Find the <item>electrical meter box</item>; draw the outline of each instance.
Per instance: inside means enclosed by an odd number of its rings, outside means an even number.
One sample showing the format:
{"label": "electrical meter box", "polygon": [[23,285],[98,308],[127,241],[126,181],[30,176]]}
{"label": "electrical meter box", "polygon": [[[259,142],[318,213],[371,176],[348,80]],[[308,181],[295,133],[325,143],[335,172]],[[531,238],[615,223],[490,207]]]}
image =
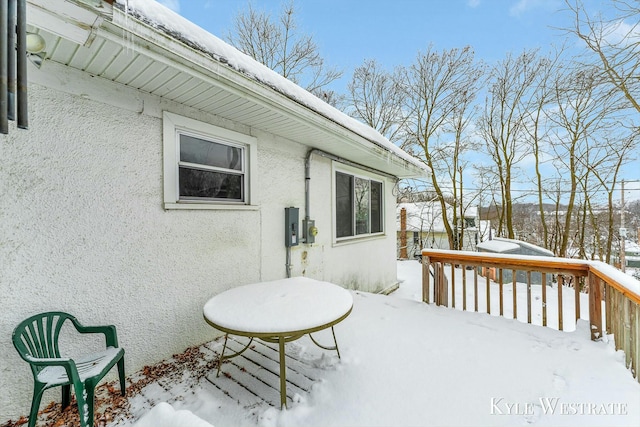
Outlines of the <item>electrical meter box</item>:
{"label": "electrical meter box", "polygon": [[299,208],[291,207],[286,207],[285,210],[285,246],[287,247],[298,246],[300,238],[299,229]]}

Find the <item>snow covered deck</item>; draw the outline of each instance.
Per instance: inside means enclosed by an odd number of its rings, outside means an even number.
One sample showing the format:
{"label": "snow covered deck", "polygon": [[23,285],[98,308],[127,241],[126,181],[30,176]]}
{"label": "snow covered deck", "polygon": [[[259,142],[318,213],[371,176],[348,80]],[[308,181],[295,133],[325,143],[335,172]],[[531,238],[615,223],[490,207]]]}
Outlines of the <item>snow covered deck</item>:
{"label": "snow covered deck", "polygon": [[[399,262],[400,290],[389,296],[355,292],[352,314],[335,328],[341,347],[342,360],[318,348],[305,338],[287,345],[288,389],[293,402],[288,410],[280,411],[278,401],[277,353],[275,347],[258,343],[246,354],[225,364],[227,376],[215,377],[215,363],[223,340],[207,343],[131,376],[127,400],[118,401],[116,386],[112,395],[103,390],[103,404],[96,412],[102,415],[102,424],[111,427],[131,426],[158,403],[167,402],[176,410],[185,410],[215,426],[336,425],[362,426],[381,425],[463,425],[492,426],[513,425],[640,426],[640,387],[624,364],[624,357],[607,338],[598,342],[590,341],[587,322],[580,321],[575,332],[559,331],[484,313],[465,312],[421,303],[421,265],[414,261]],[[164,427],[163,419],[153,419],[154,427]],[[54,425],[56,418],[48,422],[40,421],[39,426]],[[180,426],[172,417],[172,427]]]}

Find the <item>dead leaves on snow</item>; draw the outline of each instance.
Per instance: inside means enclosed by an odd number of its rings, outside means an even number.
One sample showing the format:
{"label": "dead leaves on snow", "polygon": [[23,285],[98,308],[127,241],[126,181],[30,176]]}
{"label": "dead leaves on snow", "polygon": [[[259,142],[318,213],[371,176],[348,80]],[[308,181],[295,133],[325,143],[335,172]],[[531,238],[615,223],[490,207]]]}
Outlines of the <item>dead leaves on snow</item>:
{"label": "dead leaves on snow", "polygon": [[[95,399],[95,410],[94,427],[104,427],[116,419],[131,419],[129,399],[137,395],[148,385],[161,379],[172,380],[181,378],[185,371],[190,371],[195,381],[205,376],[217,367],[217,358],[207,357],[201,346],[189,347],[185,352],[174,355],[169,359],[150,366],[146,366],[140,371],[129,376],[124,397],[120,392],[119,381],[112,381],[101,385],[96,388]],[[41,427],[75,427],[80,425],[79,418],[75,396],[73,396],[70,405],[62,411],[61,403],[52,401],[43,409],[39,413],[37,425]],[[0,425],[0,427],[19,427],[27,424],[29,419],[25,416],[21,416],[17,421],[10,420]]]}

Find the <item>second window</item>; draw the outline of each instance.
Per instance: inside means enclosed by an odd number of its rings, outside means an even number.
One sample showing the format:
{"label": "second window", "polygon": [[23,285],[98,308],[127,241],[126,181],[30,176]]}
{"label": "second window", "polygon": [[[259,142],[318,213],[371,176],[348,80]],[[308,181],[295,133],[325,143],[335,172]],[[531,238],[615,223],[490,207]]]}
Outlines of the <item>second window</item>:
{"label": "second window", "polygon": [[342,172],[336,172],[335,181],[335,193],[336,235],[337,239],[379,233],[383,233],[383,186],[382,182]]}

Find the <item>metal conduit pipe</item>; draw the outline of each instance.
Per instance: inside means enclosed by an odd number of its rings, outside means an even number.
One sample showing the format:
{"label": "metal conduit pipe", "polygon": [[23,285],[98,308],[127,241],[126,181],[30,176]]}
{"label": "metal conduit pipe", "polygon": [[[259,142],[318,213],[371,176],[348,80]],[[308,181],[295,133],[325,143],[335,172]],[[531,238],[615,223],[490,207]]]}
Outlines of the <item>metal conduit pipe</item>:
{"label": "metal conduit pipe", "polygon": [[8,113],[7,111],[8,120],[15,121],[15,107],[16,85],[16,53],[14,47],[16,44],[16,32],[17,28],[16,19],[16,1],[9,1],[8,6],[8,18],[7,41],[8,56],[7,59],[7,90],[8,94],[7,105]]}
{"label": "metal conduit pipe", "polygon": [[28,109],[27,100],[28,96],[27,89],[28,84],[27,75],[27,63],[26,32],[27,26],[26,11],[27,9],[26,0],[18,0],[17,7],[17,126],[21,129],[28,129]]}
{"label": "metal conduit pipe", "polygon": [[8,31],[8,23],[9,19],[8,15],[9,9],[8,4],[8,0],[0,0],[0,133],[4,134],[8,134],[8,93],[8,56],[9,50],[7,45]]}

